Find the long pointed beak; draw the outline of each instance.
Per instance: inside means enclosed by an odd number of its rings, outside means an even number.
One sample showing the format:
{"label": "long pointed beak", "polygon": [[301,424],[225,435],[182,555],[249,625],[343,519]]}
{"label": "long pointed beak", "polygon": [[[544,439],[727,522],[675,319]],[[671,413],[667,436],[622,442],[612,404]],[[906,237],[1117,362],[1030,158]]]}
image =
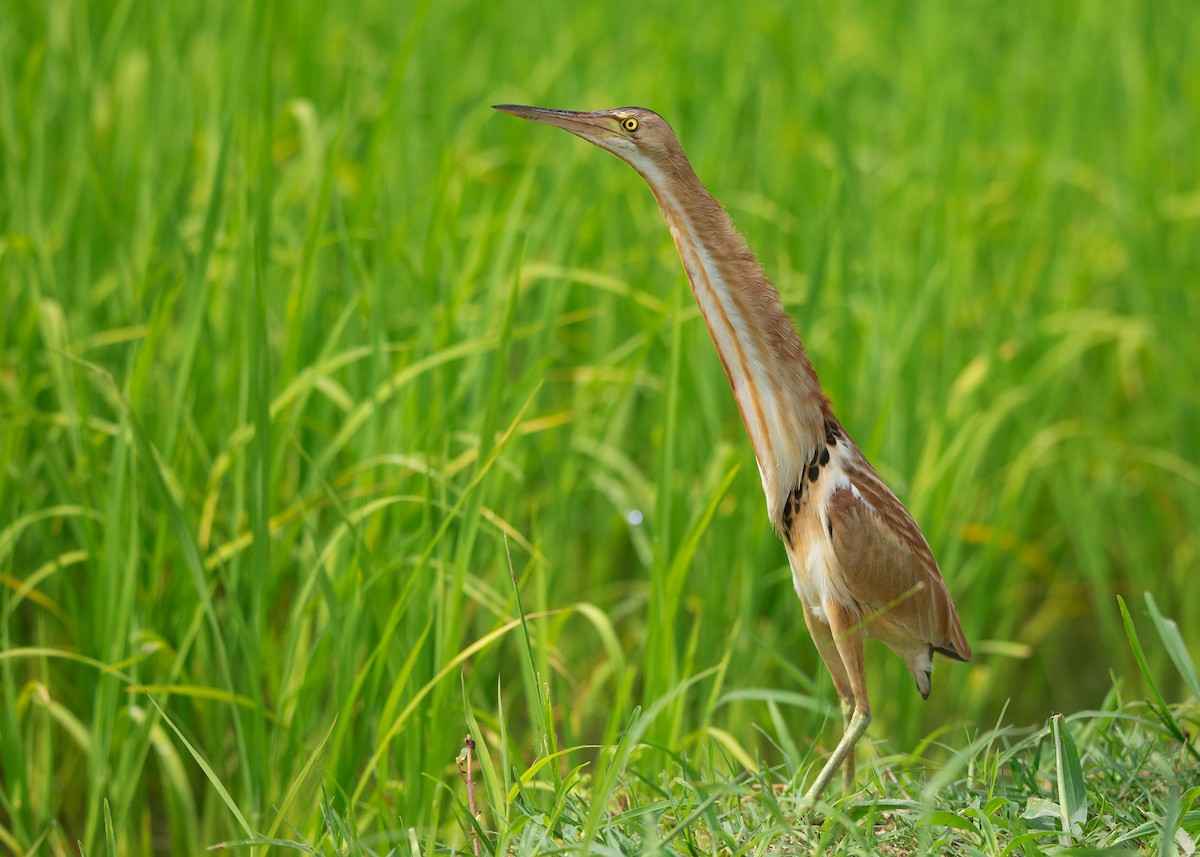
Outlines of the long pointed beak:
{"label": "long pointed beak", "polygon": [[609,117],[605,114],[553,109],[519,105],[505,104],[494,105],[494,109],[525,119],[558,127],[590,140],[611,135],[614,133],[605,120]]}

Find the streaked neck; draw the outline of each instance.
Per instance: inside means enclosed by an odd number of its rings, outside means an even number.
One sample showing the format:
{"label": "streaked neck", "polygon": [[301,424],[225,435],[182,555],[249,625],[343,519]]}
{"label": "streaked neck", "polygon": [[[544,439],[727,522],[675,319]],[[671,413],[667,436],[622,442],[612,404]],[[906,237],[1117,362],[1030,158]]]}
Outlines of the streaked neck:
{"label": "streaked neck", "polygon": [[825,399],[805,351],[775,289],[723,209],[707,191],[681,153],[677,158],[639,170],[650,186],[660,206],[724,368],[755,453],[772,519],[824,432]]}

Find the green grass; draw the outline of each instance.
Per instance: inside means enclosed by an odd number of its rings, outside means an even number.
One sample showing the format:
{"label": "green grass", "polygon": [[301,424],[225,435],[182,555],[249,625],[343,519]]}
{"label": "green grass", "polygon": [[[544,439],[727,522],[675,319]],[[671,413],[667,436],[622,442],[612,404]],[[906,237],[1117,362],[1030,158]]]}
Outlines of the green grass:
{"label": "green grass", "polygon": [[[970,9],[939,3],[744,4],[685,15],[677,4],[266,3],[8,2],[0,4],[0,672],[0,849],[17,854],[197,854],[222,841],[239,853],[401,854],[473,849],[458,754],[470,730],[484,849],[760,854],[781,847],[854,853],[1183,853],[1198,834],[1195,671],[1180,654],[1199,647],[1200,421],[1200,287],[1200,17],[1191,3],[1023,2]],[[498,101],[582,108],[641,103],[663,113],[778,285],[844,422],[922,524],[960,608],[976,662],[938,668],[930,701],[921,703],[901,662],[877,646],[867,652],[875,719],[859,753],[863,794],[798,821],[795,800],[838,734],[833,692],[806,634],[736,410],[652,198],[628,167],[565,135],[495,114]]]}

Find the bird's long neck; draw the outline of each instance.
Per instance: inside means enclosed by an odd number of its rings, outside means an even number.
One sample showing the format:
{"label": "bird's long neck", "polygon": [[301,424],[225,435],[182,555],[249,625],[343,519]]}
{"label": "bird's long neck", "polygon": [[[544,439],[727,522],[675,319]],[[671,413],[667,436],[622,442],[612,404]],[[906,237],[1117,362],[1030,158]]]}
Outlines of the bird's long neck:
{"label": "bird's long neck", "polygon": [[783,501],[824,434],[824,421],[829,409],[817,377],[778,294],[722,207],[706,190],[680,151],[677,157],[640,171],[649,184],[669,227],[701,311],[723,365],[756,456],[771,518],[778,522]]}

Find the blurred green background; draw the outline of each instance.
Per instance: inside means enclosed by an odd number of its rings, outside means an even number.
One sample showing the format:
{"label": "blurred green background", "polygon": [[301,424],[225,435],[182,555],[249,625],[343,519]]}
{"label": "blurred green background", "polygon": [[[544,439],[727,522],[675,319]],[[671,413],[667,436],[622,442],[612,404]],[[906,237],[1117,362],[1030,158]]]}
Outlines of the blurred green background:
{"label": "blurred green background", "polygon": [[[844,423],[923,526],[957,603],[977,660],[936,670],[930,702],[921,703],[900,660],[874,645],[867,651],[879,751],[907,750],[942,723],[952,747],[987,725],[1040,723],[1051,711],[1094,708],[1132,669],[1114,597],[1151,591],[1196,648],[1199,489],[1200,15],[1194,2],[744,3],[689,9],[677,3],[156,3],[5,0],[0,6],[0,462],[0,840],[15,853],[101,848],[106,800],[123,853],[194,853],[219,840],[317,829],[322,793],[385,844],[448,825],[456,756],[472,714],[480,742],[523,771],[548,750],[615,742],[636,706],[664,705],[639,772],[653,779],[665,755],[719,735],[736,762],[796,765],[837,738],[832,688],[807,637],[735,406],[651,195],[628,167],[572,138],[492,112],[501,101],[580,109],[644,104],[671,121],[701,178],[726,206],[779,288]],[[525,647],[512,577],[531,618]],[[596,756],[580,748],[558,760],[565,770]],[[683,680],[719,668],[674,697]]]}

